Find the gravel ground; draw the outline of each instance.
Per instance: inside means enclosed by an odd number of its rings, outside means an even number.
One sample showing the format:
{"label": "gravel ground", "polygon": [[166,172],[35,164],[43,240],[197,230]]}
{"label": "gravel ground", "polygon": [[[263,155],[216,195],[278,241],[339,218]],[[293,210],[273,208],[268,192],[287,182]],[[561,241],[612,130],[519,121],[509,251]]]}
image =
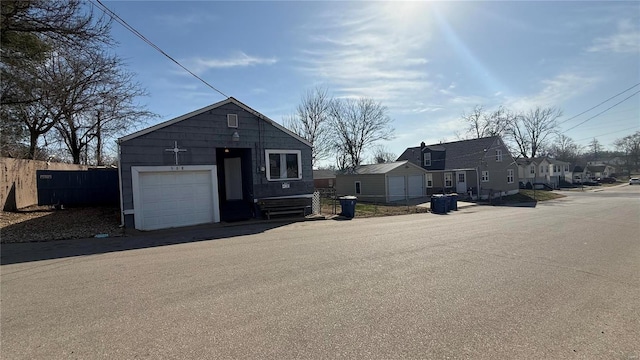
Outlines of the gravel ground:
{"label": "gravel ground", "polygon": [[92,207],[88,208],[72,208],[57,210],[42,206],[34,206],[15,212],[0,212],[0,243],[33,242],[68,239],[93,237],[98,234],[107,234],[111,237],[122,236],[123,230],[119,227],[120,223],[119,208]]}

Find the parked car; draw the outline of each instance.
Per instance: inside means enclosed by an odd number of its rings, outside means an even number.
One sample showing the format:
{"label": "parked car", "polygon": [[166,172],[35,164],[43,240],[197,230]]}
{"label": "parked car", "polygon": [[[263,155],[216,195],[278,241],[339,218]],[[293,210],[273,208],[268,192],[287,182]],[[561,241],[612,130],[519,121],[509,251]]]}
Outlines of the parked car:
{"label": "parked car", "polygon": [[640,185],[640,178],[631,178],[629,181],[629,185],[633,185],[635,184]]}
{"label": "parked car", "polygon": [[618,182],[616,181],[618,180],[614,177],[606,177],[602,178],[598,178],[597,181],[601,183],[606,183],[610,184]]}

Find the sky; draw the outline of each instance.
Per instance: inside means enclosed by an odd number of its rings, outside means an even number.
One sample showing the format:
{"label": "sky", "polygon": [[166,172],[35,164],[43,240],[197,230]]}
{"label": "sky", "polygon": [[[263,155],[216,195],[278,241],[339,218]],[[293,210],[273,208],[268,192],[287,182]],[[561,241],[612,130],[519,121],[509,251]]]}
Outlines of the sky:
{"label": "sky", "polygon": [[[318,86],[326,88],[335,98],[370,97],[387,107],[395,132],[394,140],[380,143],[397,156],[407,147],[456,140],[465,127],[460,116],[478,105],[490,110],[502,105],[515,111],[526,111],[537,106],[561,108],[561,132],[585,147],[595,138],[606,148],[613,149],[613,142],[640,129],[640,2],[543,1],[425,2],[261,1],[257,2],[237,1],[102,1],[113,11],[165,52],[227,96],[232,96],[273,120],[283,123],[284,118],[294,113],[303,93]],[[211,89],[115,22],[111,33],[119,45],[114,49],[150,95],[138,101],[160,116],[146,125],[168,120],[225,99],[223,95]],[[576,116],[603,102],[600,106]]]}

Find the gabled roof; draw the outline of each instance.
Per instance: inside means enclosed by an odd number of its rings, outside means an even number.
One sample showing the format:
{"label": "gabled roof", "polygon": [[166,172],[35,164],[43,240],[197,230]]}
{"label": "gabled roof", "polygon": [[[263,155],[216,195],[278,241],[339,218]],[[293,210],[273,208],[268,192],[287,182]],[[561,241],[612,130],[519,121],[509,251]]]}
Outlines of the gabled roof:
{"label": "gabled roof", "polygon": [[413,164],[406,160],[402,161],[398,161],[389,163],[374,164],[366,165],[361,165],[357,167],[351,171],[344,172],[343,175],[360,175],[381,174],[385,174],[393,170],[402,166],[410,166],[425,171],[424,169],[420,167]]}
{"label": "gabled roof", "polygon": [[610,168],[612,167],[608,165],[589,165],[585,168],[589,171],[594,172],[601,172],[605,171],[607,167],[611,167]]}
{"label": "gabled roof", "polygon": [[186,114],[133,133],[118,139],[118,142],[122,142],[127,141],[152,132],[159,129],[166,127],[208,111],[212,110],[230,103],[234,104],[257,117],[290,135],[306,145],[311,146],[312,144],[283,126],[260,113],[234,98],[230,96],[229,98]]}
{"label": "gabled roof", "polygon": [[313,170],[313,179],[331,179],[335,178],[336,171],[332,170],[323,169],[321,170]]}
{"label": "gabled roof", "polygon": [[[495,136],[483,138],[466,140],[439,144],[426,145],[424,149],[429,149],[433,151],[446,151],[446,169],[467,169],[477,167],[481,159],[483,159],[487,151],[491,149],[497,141],[500,141],[500,137]],[[406,149],[397,160],[409,160],[415,164],[421,164],[421,146]]]}

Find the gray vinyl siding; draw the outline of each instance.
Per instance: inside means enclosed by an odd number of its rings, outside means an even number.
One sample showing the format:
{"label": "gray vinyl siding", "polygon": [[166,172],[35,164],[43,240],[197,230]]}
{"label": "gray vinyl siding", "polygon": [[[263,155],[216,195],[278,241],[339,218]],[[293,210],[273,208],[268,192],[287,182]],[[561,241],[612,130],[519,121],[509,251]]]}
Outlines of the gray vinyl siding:
{"label": "gray vinyl siding", "polygon": [[[312,174],[311,155],[311,148],[303,142],[233,103],[228,103],[216,108],[120,143],[120,162],[122,181],[122,204],[123,210],[133,209],[133,200],[131,166],[168,166],[175,165],[174,154],[164,150],[174,148],[174,142],[178,141],[178,147],[188,151],[179,153],[179,165],[216,165],[216,148],[246,148],[251,149],[253,188],[254,198],[309,194],[314,190]],[[265,173],[259,168],[268,166],[265,157],[265,150],[301,150],[302,180],[268,181]],[[227,125],[227,114],[238,114],[238,128],[229,128]],[[239,141],[232,141],[232,135],[236,130],[240,136]],[[282,182],[289,183],[290,188],[282,189]]]}
{"label": "gray vinyl siding", "polygon": [[[501,193],[505,193],[519,189],[519,180],[518,167],[516,161],[513,159],[508,150],[501,141],[497,141],[492,148],[484,157],[481,165],[479,168],[479,172],[481,192],[481,195]],[[507,181],[507,169],[512,169],[514,173],[514,182],[510,184]],[[503,158],[501,162],[496,161],[495,149],[501,149],[503,154]],[[489,182],[484,182],[481,181],[483,170],[489,170]]]}

